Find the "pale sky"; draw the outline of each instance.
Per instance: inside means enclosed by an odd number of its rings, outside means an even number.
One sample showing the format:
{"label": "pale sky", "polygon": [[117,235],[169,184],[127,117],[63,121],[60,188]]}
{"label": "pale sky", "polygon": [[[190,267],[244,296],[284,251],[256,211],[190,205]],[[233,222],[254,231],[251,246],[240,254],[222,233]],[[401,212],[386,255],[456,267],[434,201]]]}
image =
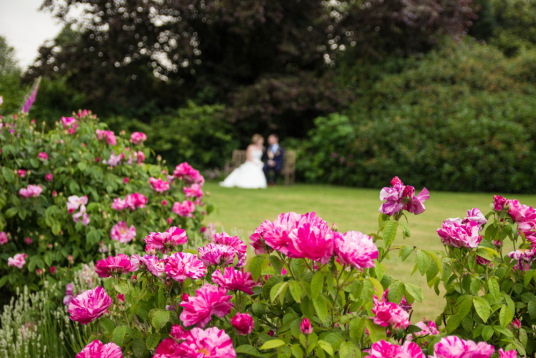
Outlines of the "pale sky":
{"label": "pale sky", "polygon": [[15,48],[15,55],[21,68],[25,69],[32,64],[38,53],[38,49],[45,41],[54,39],[63,26],[48,12],[38,11],[38,9],[44,0],[0,0],[0,35],[6,38],[9,45]]}

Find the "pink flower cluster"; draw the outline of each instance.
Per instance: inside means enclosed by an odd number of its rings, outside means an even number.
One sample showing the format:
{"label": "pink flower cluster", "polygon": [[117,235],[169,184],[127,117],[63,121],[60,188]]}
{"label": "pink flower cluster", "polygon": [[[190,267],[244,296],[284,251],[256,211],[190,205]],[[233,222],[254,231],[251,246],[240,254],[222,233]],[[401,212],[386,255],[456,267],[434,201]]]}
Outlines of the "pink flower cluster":
{"label": "pink flower cluster", "polygon": [[172,208],[173,212],[182,217],[193,217],[193,213],[195,210],[195,204],[188,200],[184,200],[182,203],[178,202],[175,202]]}
{"label": "pink flower cluster", "polygon": [[118,241],[121,243],[127,243],[134,239],[136,235],[136,229],[134,225],[131,225],[129,229],[129,227],[125,221],[121,221],[112,227],[110,234],[112,240]]}
{"label": "pink flower cluster", "polygon": [[61,122],[63,125],[64,129],[67,129],[69,134],[74,134],[75,131],[78,125],[77,124],[77,120],[73,117],[63,117],[61,118]]}
{"label": "pink flower cluster", "polygon": [[157,348],[153,358],[236,358],[236,353],[233,347],[231,338],[224,331],[216,327],[211,327],[204,330],[199,328],[195,328],[186,332],[176,325],[172,329],[171,334],[172,338],[167,338],[162,341]]}
{"label": "pink flower cluster", "polygon": [[196,325],[199,327],[204,328],[214,314],[218,317],[223,317],[230,313],[233,305],[230,301],[232,297],[231,295],[227,295],[227,290],[219,287],[208,284],[206,284],[197,290],[194,297],[186,295],[183,299],[183,302],[180,304],[184,309],[180,316],[180,320],[186,326]]}
{"label": "pink flower cluster", "polygon": [[8,266],[11,266],[16,267],[20,269],[26,264],[25,259],[27,258],[27,254],[25,253],[18,253],[20,254],[16,254],[12,257],[8,258]]}
{"label": "pink flower cluster", "polygon": [[145,133],[141,132],[133,132],[131,135],[130,141],[134,144],[138,145],[143,143],[143,142],[147,140],[147,137]]}
{"label": "pink flower cluster", "polygon": [[98,140],[104,140],[110,145],[116,145],[116,139],[115,135],[113,131],[101,130],[97,129],[95,133],[96,133]]}
{"label": "pink flower cluster", "polygon": [[532,244],[533,247],[536,248],[536,210],[532,207],[522,204],[517,200],[510,200],[506,199],[501,196],[494,196],[494,206],[495,210],[500,211],[507,209],[508,214],[512,217],[513,221],[517,224],[519,233],[524,235]]}
{"label": "pink flower cluster", "polygon": [[136,193],[126,195],[125,199],[115,198],[112,204],[112,209],[119,211],[128,208],[133,211],[138,208],[144,208],[147,203],[147,199],[143,194]]}
{"label": "pink flower cluster", "polygon": [[459,248],[462,247],[471,249],[472,248],[477,248],[483,237],[479,233],[483,226],[487,221],[478,208],[474,208],[469,210],[466,218],[462,219],[458,218],[452,218],[444,221],[441,228],[437,229],[437,232],[443,244],[446,245]]}
{"label": "pink flower cluster", "polygon": [[115,257],[110,256],[107,259],[99,260],[95,266],[95,271],[99,277],[104,278],[110,277],[115,274],[123,274],[134,271],[135,269],[130,260],[129,256],[122,254],[120,254]]}
{"label": "pink flower cluster", "polygon": [[144,240],[147,245],[151,245],[155,250],[159,250],[163,253],[169,252],[172,249],[187,242],[187,236],[185,230],[181,229],[177,227],[170,227],[166,232],[158,233],[150,233]]}
{"label": "pink flower cluster", "polygon": [[76,321],[82,324],[87,324],[102,316],[113,303],[111,299],[103,288],[98,286],[94,289],[86,291],[73,298],[69,305],[68,310],[69,311],[71,320]]}
{"label": "pink flower cluster", "polygon": [[193,184],[189,187],[184,187],[183,190],[185,194],[186,198],[196,198],[201,199],[203,196],[203,192],[201,186],[198,184]]}
{"label": "pink flower cluster", "polygon": [[202,185],[204,184],[204,180],[203,176],[199,172],[199,171],[193,168],[188,164],[188,163],[184,162],[178,165],[177,165],[173,173],[174,177],[183,180],[189,184],[197,184]]}
{"label": "pink flower cluster", "polygon": [[85,347],[81,352],[77,354],[75,358],[123,358],[122,352],[119,346],[112,342],[104,344],[98,340],[94,340]]}
{"label": "pink flower cluster", "polygon": [[359,232],[351,232],[340,234],[333,231],[324,220],[317,216],[314,212],[303,215],[292,212],[280,214],[274,222],[267,221],[263,222],[250,237],[252,245],[256,254],[267,253],[274,249],[292,258],[307,258],[324,264],[328,262],[334,254],[345,264],[361,269],[374,266],[374,260],[378,258],[378,250],[370,237]]}
{"label": "pink flower cluster", "polygon": [[[86,211],[85,205],[89,202],[87,196],[78,197],[74,195],[69,197],[68,198],[67,207],[69,214],[73,214],[73,221],[77,223],[82,216],[82,224],[85,226],[91,221]],[[80,209],[78,213],[73,213],[79,209]]]}
{"label": "pink flower cluster", "polygon": [[120,155],[115,155],[113,151],[112,151],[108,160],[104,160],[103,163],[112,167],[118,166],[122,162],[124,161],[125,157],[124,153],[118,154]]}
{"label": "pink flower cluster", "polygon": [[19,191],[19,195],[24,198],[37,197],[39,197],[43,189],[40,185],[28,185],[28,187],[26,188],[21,188]]}
{"label": "pink flower cluster", "polygon": [[170,189],[169,182],[165,181],[164,181],[160,178],[157,179],[152,177],[149,179],[149,183],[152,189],[158,192],[164,192],[169,190]]}
{"label": "pink flower cluster", "polygon": [[536,253],[535,253],[534,249],[519,249],[509,253],[508,256],[514,260],[517,260],[517,264],[514,266],[514,270],[526,271],[530,269],[531,263],[534,261]]}
{"label": "pink flower cluster", "polygon": [[383,297],[380,301],[375,294],[373,298],[374,305],[371,311],[376,315],[373,319],[375,323],[383,327],[390,327],[393,329],[398,330],[407,328],[410,324],[408,312],[396,304],[388,301]]}
{"label": "pink flower cluster", "polygon": [[238,260],[236,266],[241,267],[245,264],[247,246],[244,242],[240,240],[238,236],[231,236],[224,232],[219,234],[214,232],[213,239],[214,244],[217,244],[231,247],[235,250]]}
{"label": "pink flower cluster", "polygon": [[404,185],[398,177],[394,177],[391,181],[391,187],[384,187],[380,193],[380,200],[385,201],[380,207],[379,211],[387,215],[393,215],[398,213],[404,209],[405,210],[416,215],[420,214],[425,211],[424,201],[429,199],[429,191],[425,188],[417,195],[415,195],[415,190],[413,186]]}

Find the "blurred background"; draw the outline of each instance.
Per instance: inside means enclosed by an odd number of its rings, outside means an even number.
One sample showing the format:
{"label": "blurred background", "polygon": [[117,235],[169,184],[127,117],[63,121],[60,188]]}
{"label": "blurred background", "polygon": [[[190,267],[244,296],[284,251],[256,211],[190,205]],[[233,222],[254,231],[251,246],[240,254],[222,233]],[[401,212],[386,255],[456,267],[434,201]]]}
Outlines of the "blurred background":
{"label": "blurred background", "polygon": [[[226,161],[230,161],[232,149],[245,148],[252,133],[278,133],[285,148],[297,151],[296,173],[298,181],[364,187],[381,187],[396,174],[412,185],[436,190],[534,193],[536,124],[536,2],[528,0],[357,0],[342,1],[290,0],[79,0],[1,1],[0,10],[0,93],[4,99],[0,115],[18,111],[26,93],[36,77],[42,76],[40,89],[29,116],[52,123],[80,108],[90,109],[114,130],[144,131],[149,136],[146,144],[164,157],[171,166],[186,160],[217,180]],[[37,52],[20,55],[18,45],[42,40]],[[54,19],[50,28],[36,24],[38,16]],[[21,11],[20,5],[32,3],[33,11]]]}

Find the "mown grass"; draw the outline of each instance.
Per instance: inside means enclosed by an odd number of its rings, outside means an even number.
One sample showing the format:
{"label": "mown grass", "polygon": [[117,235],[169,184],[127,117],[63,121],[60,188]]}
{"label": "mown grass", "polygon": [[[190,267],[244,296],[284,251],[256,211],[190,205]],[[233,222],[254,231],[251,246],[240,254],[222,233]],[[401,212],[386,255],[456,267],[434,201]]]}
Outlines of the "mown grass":
{"label": "mown grass", "polygon": [[[225,231],[239,236],[245,241],[249,241],[249,236],[265,219],[274,220],[279,213],[293,211],[303,213],[314,211],[330,224],[335,222],[341,232],[356,230],[365,233],[377,232],[380,203],[379,190],[342,187],[322,185],[310,185],[302,184],[291,186],[277,186],[262,190],[252,190],[220,187],[215,183],[207,183],[204,190],[210,194],[209,201],[215,205],[216,209],[206,220],[213,223],[218,231]],[[393,245],[409,244],[432,250],[442,250],[443,247],[435,231],[446,218],[465,216],[468,209],[478,207],[484,214],[489,212],[494,193],[457,193],[430,191],[430,198],[426,203],[426,210],[422,215],[408,215],[411,237],[404,242],[398,236]],[[386,264],[389,273],[396,278],[419,285],[424,291],[425,298],[423,303],[416,303],[412,321],[418,321],[423,317],[434,318],[441,312],[443,305],[442,298],[437,296],[433,290],[428,289],[425,278],[418,273],[412,274],[415,259],[411,258],[402,263],[395,252]],[[504,197],[518,199],[523,203],[532,206],[536,205],[536,195],[510,195]]]}

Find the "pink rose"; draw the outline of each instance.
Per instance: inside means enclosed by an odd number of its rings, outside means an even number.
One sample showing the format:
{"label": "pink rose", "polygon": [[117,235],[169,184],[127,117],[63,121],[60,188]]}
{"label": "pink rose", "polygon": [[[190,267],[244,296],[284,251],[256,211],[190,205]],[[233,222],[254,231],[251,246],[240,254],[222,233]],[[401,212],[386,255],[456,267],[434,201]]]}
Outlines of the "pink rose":
{"label": "pink rose", "polygon": [[195,206],[191,201],[187,200],[186,200],[181,203],[179,202],[175,202],[172,208],[173,212],[182,217],[193,217],[193,213],[195,210]]}
{"label": "pink rose", "polygon": [[181,322],[186,326],[196,325],[202,328],[209,322],[213,314],[219,317],[223,317],[231,312],[233,305],[230,301],[232,297],[231,295],[227,295],[227,290],[208,284],[206,284],[197,290],[194,297],[189,296],[187,301],[184,301],[179,304],[184,308],[180,316]]}
{"label": "pink rose", "polygon": [[511,350],[507,352],[502,349],[500,349],[499,352],[499,357],[497,358],[516,358],[518,357],[517,352],[516,350]]}
{"label": "pink rose", "polygon": [[216,233],[213,234],[213,243],[218,244],[229,246],[233,248],[237,252],[238,261],[236,265],[239,268],[243,266],[245,262],[247,246],[244,242],[240,240],[238,236],[231,236],[224,232],[220,234]]}
{"label": "pink rose", "polygon": [[187,184],[195,184],[204,185],[204,179],[200,173],[189,165],[189,164],[185,162],[178,165],[175,169],[173,173],[176,178],[184,180]]}
{"label": "pink rose", "polygon": [[194,254],[179,252],[171,255],[166,259],[165,270],[168,276],[174,280],[180,282],[184,282],[187,278],[198,279],[204,276],[207,272],[207,268]]}
{"label": "pink rose", "polygon": [[201,199],[203,196],[203,192],[201,186],[198,184],[193,184],[189,187],[184,187],[183,189],[186,198],[197,198]]}
{"label": "pink rose", "polygon": [[122,254],[120,254],[115,257],[111,256],[106,259],[100,260],[96,263],[95,267],[95,271],[99,277],[104,278],[110,277],[114,274],[123,274],[128,273],[134,271],[134,267],[131,262],[129,256]]}
{"label": "pink rose", "polygon": [[152,189],[158,192],[164,192],[169,190],[170,189],[169,182],[164,181],[160,178],[156,179],[152,177],[149,179],[149,183]]}
{"label": "pink rose", "polygon": [[406,342],[403,346],[399,346],[395,344],[383,340],[372,344],[372,346],[368,353],[371,358],[426,358],[421,349],[416,343],[410,342]]}
{"label": "pink rose", "polygon": [[112,227],[110,234],[112,239],[120,242],[121,243],[127,243],[134,239],[136,235],[136,229],[133,224],[129,227],[125,221],[120,221],[119,223]]}
{"label": "pink rose", "polygon": [[244,313],[244,314],[238,312],[231,320],[231,323],[233,326],[237,331],[239,335],[247,335],[251,333],[254,327],[254,323],[253,319],[248,313]]}
{"label": "pink rose", "polygon": [[396,330],[403,329],[407,328],[410,324],[409,319],[409,314],[403,309],[394,303],[390,302],[386,300],[379,300],[375,294],[373,298],[374,304],[372,311],[376,316],[373,319],[375,323],[384,327],[391,327]]}
{"label": "pink rose", "polygon": [[27,258],[27,254],[23,253],[19,253],[21,254],[16,254],[12,257],[8,258],[8,266],[11,266],[16,267],[20,269],[26,264],[25,259]]}
{"label": "pink rose", "polygon": [[19,177],[23,178],[26,174],[26,170],[20,169],[16,171],[18,172],[17,173]]}
{"label": "pink rose", "polygon": [[68,197],[67,208],[69,213],[71,214],[75,211],[80,207],[84,207],[84,212],[85,210],[85,205],[87,205],[88,201],[88,200],[87,196],[85,196],[79,197],[74,195]]}
{"label": "pink rose", "polygon": [[111,299],[103,288],[98,286],[94,289],[85,291],[74,298],[70,303],[68,309],[71,320],[76,321],[82,324],[87,324],[102,316],[111,305],[113,303]]}
{"label": "pink rose", "polygon": [[138,145],[143,143],[143,142],[147,140],[147,135],[142,132],[135,132],[131,134],[131,136],[130,141],[134,144]]}
{"label": "pink rose", "polygon": [[47,173],[49,174],[46,174],[45,179],[50,182],[51,181],[53,180],[53,175],[51,173]]}
{"label": "pink rose", "polygon": [[308,318],[304,318],[300,324],[300,329],[302,333],[308,335],[312,333],[313,331],[313,329],[310,322]]}
{"label": "pink rose", "polygon": [[[204,330],[199,328],[195,328],[180,335],[176,342],[173,338],[167,338],[162,341],[156,349],[154,358],[181,357],[188,358],[201,358],[200,354],[204,358],[235,358],[236,354],[231,339],[225,332],[216,327],[211,327]],[[177,341],[181,342],[180,345]]]}
{"label": "pink rose", "polygon": [[254,294],[251,288],[257,285],[253,279],[250,272],[244,272],[242,268],[242,270],[237,270],[232,267],[226,267],[223,274],[219,269],[215,270],[212,276],[212,281],[219,286],[226,289],[231,291],[238,290],[250,295]]}
{"label": "pink rose", "polygon": [[374,260],[378,258],[379,254],[378,250],[372,238],[357,231],[351,231],[342,235],[337,233],[335,236],[335,253],[341,260],[345,264],[353,266],[361,270],[364,268],[369,268],[374,267]]}
{"label": "pink rose", "polygon": [[116,145],[116,138],[113,131],[99,130],[98,128],[95,133],[96,133],[98,140],[104,140],[110,145]]}
{"label": "pink rose", "polygon": [[147,269],[150,273],[157,277],[163,277],[165,274],[165,261],[161,260],[157,257],[153,255],[146,255],[141,258],[141,260]]}
{"label": "pink rose", "polygon": [[479,233],[481,228],[480,225],[473,221],[469,221],[464,223],[459,219],[448,219],[443,222],[442,228],[436,230],[443,244],[455,247],[474,248],[478,247],[478,246],[483,237]]}
{"label": "pink rose", "polygon": [[0,231],[0,245],[3,245],[7,243],[8,241],[8,237],[7,233],[6,233],[2,231],[1,233]]}
{"label": "pink rose", "polygon": [[187,236],[185,230],[181,229],[177,227],[171,227],[165,232],[159,233],[155,233],[151,232],[144,240],[147,245],[151,245],[154,249],[159,250],[163,253],[169,252],[172,249],[187,242]]}
{"label": "pink rose", "polygon": [[476,343],[470,340],[466,341],[456,336],[448,336],[441,339],[434,347],[435,358],[490,358],[494,352],[494,348],[490,345],[484,342]]}
{"label": "pink rose", "polygon": [[427,189],[425,187],[416,197],[414,187],[404,185],[398,177],[394,177],[391,182],[392,187],[384,187],[380,193],[380,200],[385,201],[380,207],[379,211],[387,215],[393,215],[399,212],[403,209],[416,215],[420,214],[425,211],[424,201],[429,199],[429,194]]}
{"label": "pink rose", "polygon": [[48,161],[48,154],[45,152],[40,152],[38,155],[38,159],[46,161],[47,159]]}
{"label": "pink rose", "polygon": [[289,251],[289,256],[301,258],[307,258],[325,264],[330,260],[333,255],[334,249],[334,233],[325,221],[318,217],[315,212],[303,215],[297,223],[297,227],[290,232],[288,236],[292,243],[292,247]]}
{"label": "pink rose", "polygon": [[237,253],[235,249],[229,246],[218,244],[207,244],[207,245],[198,249],[200,259],[201,259],[206,266],[217,265],[221,265],[223,266],[232,264]]}
{"label": "pink rose", "polygon": [[123,358],[122,352],[119,346],[112,342],[104,344],[98,340],[94,340],[94,341],[88,344],[81,352],[77,354],[75,358]]}
{"label": "pink rose", "polygon": [[43,189],[40,185],[28,185],[28,187],[26,188],[21,188],[19,191],[19,195],[24,198],[37,197],[39,197]]}

